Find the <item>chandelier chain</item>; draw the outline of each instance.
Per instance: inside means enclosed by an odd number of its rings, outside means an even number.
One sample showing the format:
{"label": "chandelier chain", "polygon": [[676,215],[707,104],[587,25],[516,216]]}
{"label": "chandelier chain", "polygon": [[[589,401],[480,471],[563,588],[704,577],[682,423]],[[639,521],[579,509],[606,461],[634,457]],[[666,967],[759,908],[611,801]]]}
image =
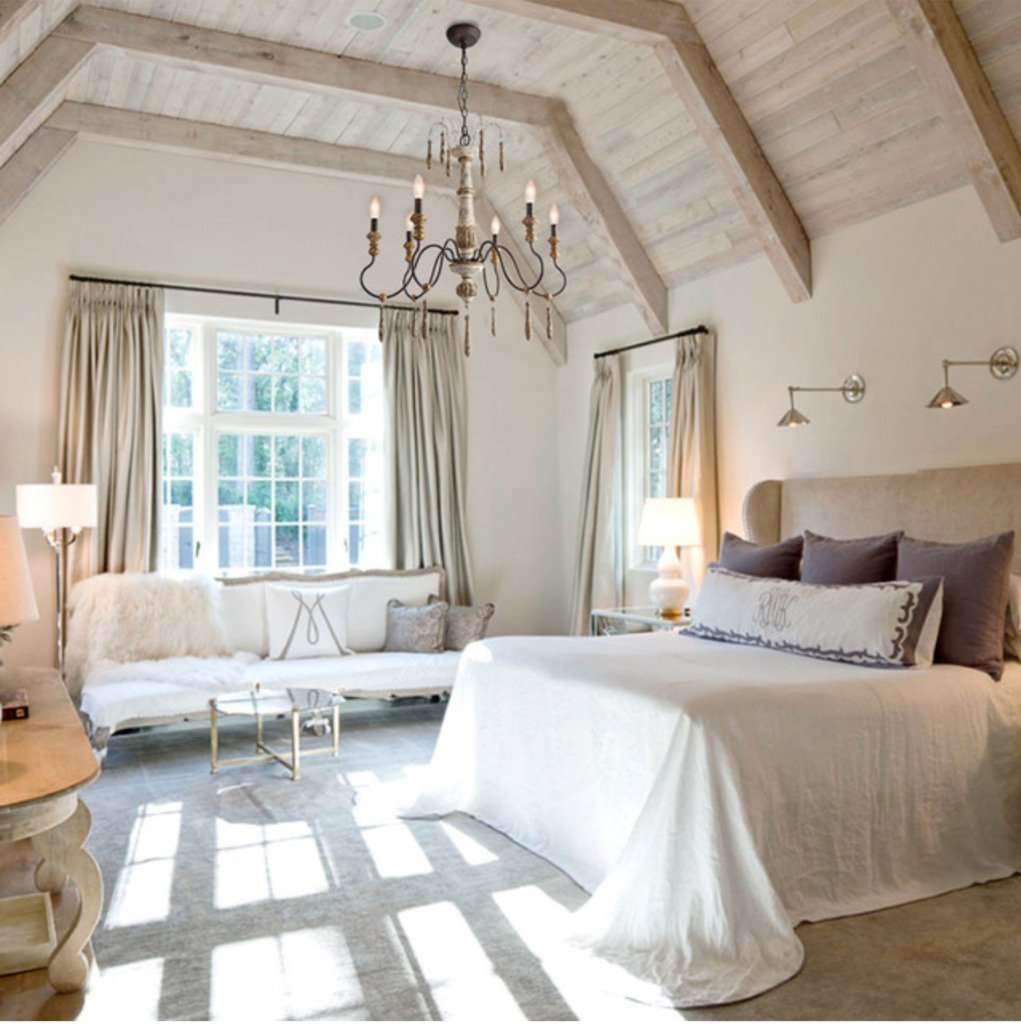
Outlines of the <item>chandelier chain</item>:
{"label": "chandelier chain", "polygon": [[468,63],[467,46],[462,43],[461,48],[461,73],[457,97],[461,118],[460,146],[468,147],[471,142],[471,137],[468,126],[468,90],[467,69]]}

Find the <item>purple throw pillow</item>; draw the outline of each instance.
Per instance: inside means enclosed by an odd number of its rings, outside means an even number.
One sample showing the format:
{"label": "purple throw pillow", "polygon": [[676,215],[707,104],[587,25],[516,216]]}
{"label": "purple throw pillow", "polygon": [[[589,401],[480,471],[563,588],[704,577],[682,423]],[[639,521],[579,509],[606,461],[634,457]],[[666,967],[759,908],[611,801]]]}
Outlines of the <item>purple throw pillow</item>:
{"label": "purple throw pillow", "polygon": [[903,537],[898,546],[897,575],[898,579],[917,579],[941,575],[944,581],[943,616],[936,648],[936,660],[981,669],[997,680],[1001,678],[1004,666],[1004,626],[1014,545],[1014,530],[966,543],[948,544]]}
{"label": "purple throw pillow", "polygon": [[790,538],[771,545],[759,545],[741,538],[729,532],[725,532],[722,539],[718,563],[726,569],[752,576],[798,580],[804,539],[800,536]]}
{"label": "purple throw pillow", "polygon": [[893,581],[897,571],[898,545],[904,531],[875,536],[844,540],[825,537],[806,530],[804,534],[804,546],[800,579],[806,583],[848,585]]}

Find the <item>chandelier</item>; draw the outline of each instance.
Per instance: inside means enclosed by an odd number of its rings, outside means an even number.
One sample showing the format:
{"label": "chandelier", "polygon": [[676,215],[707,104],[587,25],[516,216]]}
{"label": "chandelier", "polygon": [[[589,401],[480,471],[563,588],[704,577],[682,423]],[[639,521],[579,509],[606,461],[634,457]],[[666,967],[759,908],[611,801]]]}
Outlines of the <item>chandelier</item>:
{"label": "chandelier", "polygon": [[[567,276],[559,265],[558,208],[554,203],[549,210],[548,264],[536,249],[535,184],[529,180],[525,189],[524,241],[528,251],[520,261],[500,240],[501,224],[497,215],[491,220],[490,237],[479,243],[474,204],[473,164],[477,157],[482,176],[486,177],[485,126],[480,117],[474,137],[469,128],[467,50],[479,41],[482,30],[474,23],[455,23],[446,30],[447,40],[461,51],[461,73],[457,97],[461,123],[458,135],[443,121],[431,127],[427,142],[426,167],[433,166],[433,136],[438,133],[439,161],[449,178],[453,161],[458,166],[458,218],[454,237],[426,244],[425,185],[422,175],[416,176],[413,186],[414,208],[406,219],[404,248],[406,265],[399,286],[389,291],[376,291],[365,282],[380,253],[380,200],[375,196],[370,203],[369,261],[359,274],[362,289],[380,303],[379,339],[383,337],[383,304],[402,295],[416,306],[413,328],[417,333],[417,306],[421,302],[422,331],[425,335],[428,313],[428,295],[436,286],[446,265],[459,279],[455,291],[464,304],[464,350],[467,357],[471,347],[471,304],[478,294],[480,282],[491,304],[490,331],[496,336],[496,300],[503,282],[525,296],[525,338],[532,339],[532,297],[546,300],[546,338],[552,337],[552,300],[567,288]],[[505,171],[504,144],[500,133],[498,170]]]}

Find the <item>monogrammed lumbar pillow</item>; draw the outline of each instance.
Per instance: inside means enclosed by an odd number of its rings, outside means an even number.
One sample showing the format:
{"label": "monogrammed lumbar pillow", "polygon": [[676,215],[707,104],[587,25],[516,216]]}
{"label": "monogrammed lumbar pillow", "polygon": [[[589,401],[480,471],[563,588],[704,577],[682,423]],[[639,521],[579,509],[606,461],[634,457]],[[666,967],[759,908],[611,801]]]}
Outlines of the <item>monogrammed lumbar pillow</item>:
{"label": "monogrammed lumbar pillow", "polygon": [[277,660],[320,657],[336,657],[353,653],[348,646],[347,635],[348,608],[351,590],[350,585],[312,589],[290,587],[285,584],[267,584],[265,588],[266,608],[270,658]]}
{"label": "monogrammed lumbar pillow", "polygon": [[852,585],[823,585],[747,576],[719,567],[710,567],[698,596],[687,635],[725,642],[754,645],[813,657],[876,667],[931,666],[942,609],[942,580],[898,581]]}

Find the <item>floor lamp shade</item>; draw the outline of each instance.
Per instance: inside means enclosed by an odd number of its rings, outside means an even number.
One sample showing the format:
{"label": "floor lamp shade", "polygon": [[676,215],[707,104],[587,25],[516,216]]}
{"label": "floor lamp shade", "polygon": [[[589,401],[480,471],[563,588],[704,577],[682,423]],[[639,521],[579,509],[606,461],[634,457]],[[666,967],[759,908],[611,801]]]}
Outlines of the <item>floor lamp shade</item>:
{"label": "floor lamp shade", "polygon": [[0,628],[38,619],[38,611],[20,526],[17,519],[12,516],[0,517]]}
{"label": "floor lamp shade", "polygon": [[51,483],[18,485],[17,490],[17,509],[19,522],[23,528],[38,528],[47,533],[62,528],[78,530],[97,526],[97,494],[95,484],[75,484]]}
{"label": "floor lamp shade", "polygon": [[678,547],[698,546],[701,540],[695,503],[693,498],[648,498],[643,506],[638,532],[639,545],[654,547],[662,546],[662,555],[658,563],[658,576],[650,586],[650,600],[662,618],[674,620],[681,618],[689,593],[689,587],[682,574],[682,566],[677,553]]}

